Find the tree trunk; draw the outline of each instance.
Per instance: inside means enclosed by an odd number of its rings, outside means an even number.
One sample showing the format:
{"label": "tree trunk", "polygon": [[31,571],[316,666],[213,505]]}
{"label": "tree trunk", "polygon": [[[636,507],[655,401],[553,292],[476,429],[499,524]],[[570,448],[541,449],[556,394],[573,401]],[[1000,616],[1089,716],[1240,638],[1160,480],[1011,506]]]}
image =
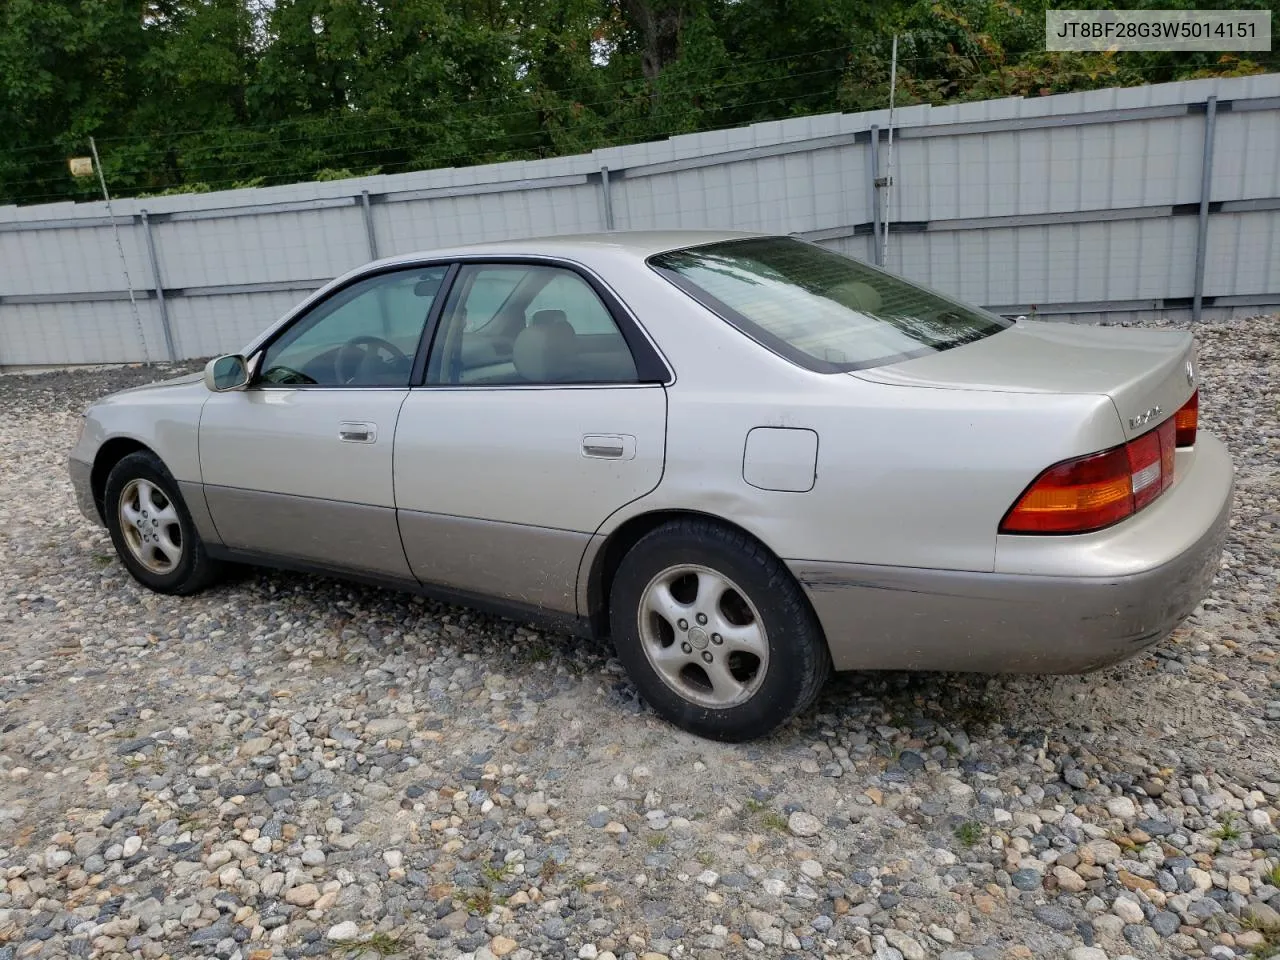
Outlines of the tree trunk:
{"label": "tree trunk", "polygon": [[642,38],[641,60],[642,72],[646,79],[654,83],[666,67],[679,57],[679,43],[684,13],[680,0],[620,0],[624,15]]}

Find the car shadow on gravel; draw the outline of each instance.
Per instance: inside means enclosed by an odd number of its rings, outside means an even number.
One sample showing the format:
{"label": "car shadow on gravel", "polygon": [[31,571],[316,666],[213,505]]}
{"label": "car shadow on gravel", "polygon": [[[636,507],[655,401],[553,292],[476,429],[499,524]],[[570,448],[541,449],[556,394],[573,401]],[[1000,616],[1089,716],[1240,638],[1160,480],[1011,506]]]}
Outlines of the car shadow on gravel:
{"label": "car shadow on gravel", "polygon": [[[835,674],[827,683],[814,706],[773,735],[755,743],[782,747],[823,737],[824,728],[858,725],[891,727],[930,736],[941,730],[974,737],[988,732],[1025,740],[1066,737],[1110,726],[1163,719],[1157,697],[1150,694],[1169,679],[1158,671],[1158,659],[1142,658],[1087,675],[1052,676],[904,671],[862,671]],[[428,645],[418,651],[424,660],[437,656],[442,644],[457,658],[474,658],[483,672],[522,677],[522,685],[546,686],[588,700],[623,723],[630,717],[665,728],[630,681],[609,642],[582,638],[405,593],[312,574],[241,568],[231,581],[215,591],[247,590],[263,601],[286,597],[316,609],[317,616],[340,607],[375,613],[373,619],[392,640],[374,639],[371,648],[345,661],[345,668],[365,670],[394,646],[413,658],[415,645]],[[407,629],[419,621],[425,629],[397,638],[392,624]]]}

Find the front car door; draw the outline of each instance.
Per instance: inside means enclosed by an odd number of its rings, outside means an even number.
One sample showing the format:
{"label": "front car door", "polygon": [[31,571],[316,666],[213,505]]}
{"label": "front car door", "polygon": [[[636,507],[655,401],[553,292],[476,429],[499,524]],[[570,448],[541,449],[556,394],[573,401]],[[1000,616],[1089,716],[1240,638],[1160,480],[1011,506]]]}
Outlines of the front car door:
{"label": "front car door", "polygon": [[614,511],[658,486],[664,465],[667,368],[625,311],[590,274],[553,262],[471,262],[460,265],[433,337],[424,384],[410,390],[397,425],[394,475],[402,538],[411,569],[422,582],[563,613],[577,614],[576,585],[580,560],[593,534]]}
{"label": "front car door", "polygon": [[446,266],[424,266],[367,276],[337,290],[289,324],[267,344],[257,358],[255,379],[245,391],[214,394],[205,404],[200,425],[200,460],[207,501],[218,535],[227,547],[240,551],[413,581],[397,532],[392,476],[392,449],[397,416],[407,393],[427,318],[448,270]]}

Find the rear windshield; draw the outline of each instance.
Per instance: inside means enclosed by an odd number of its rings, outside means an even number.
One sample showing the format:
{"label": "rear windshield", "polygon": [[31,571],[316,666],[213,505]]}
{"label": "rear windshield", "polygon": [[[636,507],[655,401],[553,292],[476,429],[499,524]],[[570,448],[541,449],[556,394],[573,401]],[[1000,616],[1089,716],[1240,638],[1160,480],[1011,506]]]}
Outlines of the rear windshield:
{"label": "rear windshield", "polygon": [[823,372],[843,372],[891,363],[940,351],[982,339],[1009,326],[1011,321],[965,305],[812,243],[788,237],[764,237],[721,242],[667,252],[649,258],[651,266],[685,292],[765,346],[807,368]]}

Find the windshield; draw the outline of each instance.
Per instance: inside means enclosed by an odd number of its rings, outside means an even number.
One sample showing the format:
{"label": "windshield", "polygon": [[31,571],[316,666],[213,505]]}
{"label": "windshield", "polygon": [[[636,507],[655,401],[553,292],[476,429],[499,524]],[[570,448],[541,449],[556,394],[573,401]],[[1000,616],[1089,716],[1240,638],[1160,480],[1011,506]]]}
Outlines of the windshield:
{"label": "windshield", "polygon": [[807,368],[823,372],[842,372],[891,363],[955,347],[987,337],[1011,325],[1011,321],[962,304],[814,244],[789,237],[764,237],[729,241],[672,251],[651,257],[648,263],[682,290],[767,347]]}

